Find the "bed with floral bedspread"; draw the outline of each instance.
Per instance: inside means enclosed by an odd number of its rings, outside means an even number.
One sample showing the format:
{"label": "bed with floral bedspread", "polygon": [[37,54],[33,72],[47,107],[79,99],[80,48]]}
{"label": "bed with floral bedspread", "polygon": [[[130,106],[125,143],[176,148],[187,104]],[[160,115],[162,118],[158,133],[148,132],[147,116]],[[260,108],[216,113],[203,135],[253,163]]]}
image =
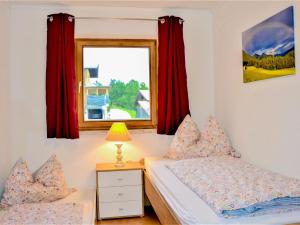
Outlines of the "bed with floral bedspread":
{"label": "bed with floral bedspread", "polygon": [[21,225],[25,224],[29,225],[37,224],[41,225],[45,224],[58,225],[66,225],[68,224],[73,225],[77,225],[82,224],[83,206],[82,204],[74,203],[34,203],[30,204],[20,204],[9,207],[0,211],[0,225]]}
{"label": "bed with floral bedspread", "polygon": [[171,170],[180,180],[192,190],[214,210],[218,215],[226,217],[231,217],[255,215],[259,215],[269,213],[277,213],[295,210],[300,210],[300,180],[288,177],[266,170],[245,162],[240,159],[234,158],[230,156],[212,156],[175,161],[167,165],[167,168]]}

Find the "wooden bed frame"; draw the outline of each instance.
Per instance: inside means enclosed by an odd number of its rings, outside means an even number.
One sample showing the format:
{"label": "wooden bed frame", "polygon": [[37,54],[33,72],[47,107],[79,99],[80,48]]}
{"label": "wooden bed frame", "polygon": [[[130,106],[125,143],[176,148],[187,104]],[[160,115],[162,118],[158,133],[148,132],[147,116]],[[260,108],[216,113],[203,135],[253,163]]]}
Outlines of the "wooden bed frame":
{"label": "wooden bed frame", "polygon": [[[145,192],[152,206],[162,225],[182,225],[181,223],[172,209],[156,187],[152,184],[150,180],[146,171],[144,171],[144,178]],[[300,225],[300,223],[296,223],[294,224],[286,224],[289,225]]]}

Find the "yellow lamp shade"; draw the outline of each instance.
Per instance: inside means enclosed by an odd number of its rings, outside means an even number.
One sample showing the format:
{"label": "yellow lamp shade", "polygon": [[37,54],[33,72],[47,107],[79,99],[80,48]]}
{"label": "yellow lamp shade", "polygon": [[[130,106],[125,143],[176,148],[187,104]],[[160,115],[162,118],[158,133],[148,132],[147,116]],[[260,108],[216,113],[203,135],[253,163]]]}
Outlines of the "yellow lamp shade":
{"label": "yellow lamp shade", "polygon": [[130,135],[125,123],[123,122],[116,122],[114,123],[113,123],[106,137],[106,140],[110,141],[121,142],[130,141],[131,139]]}

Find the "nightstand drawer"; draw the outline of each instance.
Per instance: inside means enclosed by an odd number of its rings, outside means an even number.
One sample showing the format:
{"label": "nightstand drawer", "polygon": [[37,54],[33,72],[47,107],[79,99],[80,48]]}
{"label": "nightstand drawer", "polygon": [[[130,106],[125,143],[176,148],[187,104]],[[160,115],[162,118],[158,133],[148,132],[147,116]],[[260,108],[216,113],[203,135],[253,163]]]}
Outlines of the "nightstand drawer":
{"label": "nightstand drawer", "polygon": [[142,183],[142,171],[140,170],[130,170],[126,171],[116,171],[102,172],[98,172],[98,187],[106,187],[117,186],[136,185],[141,185]]}
{"label": "nightstand drawer", "polygon": [[111,187],[99,188],[99,202],[115,202],[134,201],[141,201],[142,199],[142,186],[140,185],[136,186],[132,186],[116,187]]}
{"label": "nightstand drawer", "polygon": [[107,218],[118,217],[131,216],[142,215],[143,213],[142,205],[142,201],[131,201],[127,202],[107,203],[102,203],[99,205],[100,209],[99,214],[99,218]]}

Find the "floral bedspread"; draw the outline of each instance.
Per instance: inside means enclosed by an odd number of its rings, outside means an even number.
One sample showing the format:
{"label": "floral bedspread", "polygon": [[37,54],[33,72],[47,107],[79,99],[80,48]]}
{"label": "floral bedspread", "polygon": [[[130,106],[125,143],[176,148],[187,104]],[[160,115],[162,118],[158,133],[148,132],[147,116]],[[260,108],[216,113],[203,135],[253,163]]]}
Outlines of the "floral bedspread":
{"label": "floral bedspread", "polygon": [[214,210],[219,215],[227,217],[247,215],[261,211],[266,214],[268,206],[273,211],[278,207],[278,212],[295,207],[300,208],[300,180],[295,179],[283,176],[273,172],[257,167],[242,160],[228,156],[213,156],[193,159],[180,160],[169,164],[166,166],[185,184],[192,190]]}
{"label": "floral bedspread", "polygon": [[71,203],[36,203],[32,204],[21,204],[12,206],[2,210],[0,210],[0,225],[44,225],[77,225],[82,224],[83,208],[83,204]]}

